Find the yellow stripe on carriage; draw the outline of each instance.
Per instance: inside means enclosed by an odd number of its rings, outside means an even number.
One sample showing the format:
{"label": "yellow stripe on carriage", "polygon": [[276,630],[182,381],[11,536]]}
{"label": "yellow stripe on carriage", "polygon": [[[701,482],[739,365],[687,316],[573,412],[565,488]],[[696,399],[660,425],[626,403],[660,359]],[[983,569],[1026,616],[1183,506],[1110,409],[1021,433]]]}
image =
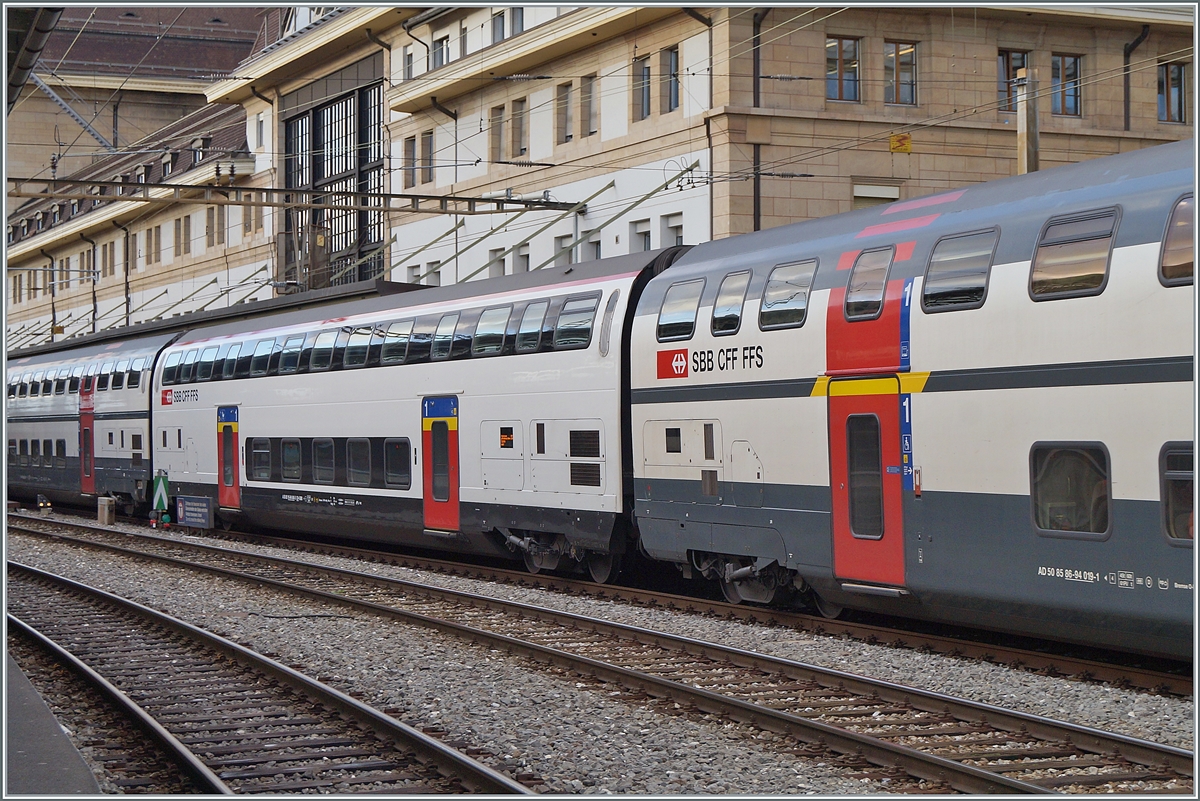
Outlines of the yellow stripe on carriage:
{"label": "yellow stripe on carriage", "polygon": [[921,393],[929,377],[930,372],[898,373],[899,384],[893,376],[872,378],[841,380],[835,381],[831,384],[828,376],[817,377],[811,396],[831,395],[839,397],[853,396],[908,394]]}
{"label": "yellow stripe on carriage", "polygon": [[433,422],[443,422],[447,424],[447,428],[451,431],[457,431],[458,427],[458,417],[438,417],[436,418],[423,418],[422,423],[422,431],[431,431]]}

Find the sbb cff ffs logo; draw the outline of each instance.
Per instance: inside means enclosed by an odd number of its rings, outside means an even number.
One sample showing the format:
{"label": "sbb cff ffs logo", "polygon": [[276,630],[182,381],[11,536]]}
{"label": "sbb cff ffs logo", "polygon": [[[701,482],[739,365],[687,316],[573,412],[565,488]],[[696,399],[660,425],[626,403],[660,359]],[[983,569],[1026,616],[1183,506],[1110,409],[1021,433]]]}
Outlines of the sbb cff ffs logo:
{"label": "sbb cff ffs logo", "polygon": [[689,375],[689,366],[688,349],[674,350],[657,352],[657,375],[658,379],[685,378]]}

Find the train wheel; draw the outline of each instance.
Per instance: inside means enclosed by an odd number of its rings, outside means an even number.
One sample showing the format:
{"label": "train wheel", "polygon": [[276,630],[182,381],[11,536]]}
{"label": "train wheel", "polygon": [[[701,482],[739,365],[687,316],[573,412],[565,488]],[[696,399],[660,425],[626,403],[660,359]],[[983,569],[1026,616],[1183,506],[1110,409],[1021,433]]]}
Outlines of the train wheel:
{"label": "train wheel", "polygon": [[722,580],[720,582],[722,591],[725,598],[730,604],[739,604],[744,601],[739,591],[736,583]]}
{"label": "train wheel", "polygon": [[532,574],[536,574],[540,572],[541,568],[537,563],[532,554],[528,551],[522,551],[524,563],[528,572]]}
{"label": "train wheel", "polygon": [[843,614],[844,608],[833,604],[824,599],[814,591],[811,595],[811,600],[816,609],[824,618],[831,619],[837,619]]}
{"label": "train wheel", "polygon": [[621,565],[621,558],[620,554],[589,552],[585,560],[588,571],[593,581],[600,584],[606,584],[612,582],[619,573]]}

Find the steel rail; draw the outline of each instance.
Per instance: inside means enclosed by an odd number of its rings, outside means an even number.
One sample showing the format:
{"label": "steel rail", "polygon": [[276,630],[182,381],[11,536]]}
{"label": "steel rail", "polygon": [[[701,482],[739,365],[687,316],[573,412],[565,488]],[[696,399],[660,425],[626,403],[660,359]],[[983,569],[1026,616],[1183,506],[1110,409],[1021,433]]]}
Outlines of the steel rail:
{"label": "steel rail", "polygon": [[[1100,754],[1117,753],[1134,763],[1157,766],[1166,764],[1179,775],[1192,776],[1194,756],[1189,751],[1108,732],[826,668],[642,628],[485,596],[423,585],[412,582],[202,544],[156,539],[170,546],[337,577],[391,589],[521,615],[579,629],[623,635],[626,639],[725,660],[738,665],[870,694],[928,712],[948,712],[958,719],[1051,740],[1067,741],[1081,750]],[[1003,777],[1004,783],[980,790],[979,773],[992,778],[997,774],[936,756],[940,770],[932,775],[913,766],[913,758],[926,765],[929,755],[849,731],[637,671],[630,670],[504,635],[398,608],[213,565],[203,565],[172,557],[83,540],[83,544],[262,584],[335,603],[354,606],[434,628],[573,669],[585,668],[589,672],[653,694],[687,701],[706,711],[717,712],[777,731],[785,731],[809,742],[819,742],[842,752],[861,752],[877,765],[901,767],[918,778],[942,781],[967,792],[1047,792],[1044,787]],[[965,770],[966,775],[947,773],[948,764]]]}
{"label": "steel rail", "polygon": [[140,706],[118,688],[73,654],[45,634],[12,613],[7,613],[9,632],[16,630],[27,636],[56,660],[80,676],[120,709],[123,714],[141,728],[179,765],[183,772],[195,781],[202,792],[223,795],[232,795],[233,791],[189,749]]}
{"label": "steel rail", "polygon": [[494,794],[533,794],[528,788],[408,725],[391,717],[356,699],[257,652],[174,617],[105,591],[31,566],[9,561],[8,566],[65,587],[75,592],[113,604],[199,643],[242,664],[263,672],[309,697],[314,697],[365,724],[381,736],[398,740],[418,752],[449,776],[462,776],[464,785],[480,792]]}

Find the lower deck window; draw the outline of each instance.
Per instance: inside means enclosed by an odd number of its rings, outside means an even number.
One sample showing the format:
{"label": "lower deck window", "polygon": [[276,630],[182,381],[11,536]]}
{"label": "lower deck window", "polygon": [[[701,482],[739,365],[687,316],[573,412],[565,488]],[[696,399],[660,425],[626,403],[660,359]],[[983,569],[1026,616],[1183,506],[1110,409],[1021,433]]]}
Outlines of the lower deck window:
{"label": "lower deck window", "polygon": [[409,489],[411,485],[411,467],[410,444],[408,439],[387,439],[384,443],[384,471],[385,483],[388,487],[402,489]]}
{"label": "lower deck window", "polygon": [[1160,464],[1162,476],[1162,501],[1166,533],[1173,541],[1194,541],[1194,515],[1193,498],[1194,476],[1194,454],[1192,443],[1171,443],[1163,449]]}
{"label": "lower deck window", "polygon": [[8,455],[7,459],[10,466],[15,466],[17,463],[17,456],[18,452],[17,447],[17,441],[11,438],[8,442]]}
{"label": "lower deck window", "polygon": [[18,464],[21,466],[28,466],[29,462],[29,444],[28,440],[20,440],[19,447],[19,457]]}
{"label": "lower deck window", "polygon": [[313,483],[333,484],[335,476],[334,451],[334,444],[332,439],[314,439],[312,444],[313,456]]}
{"label": "lower deck window", "polygon": [[878,539],[883,536],[883,510],[880,423],[875,415],[856,415],[847,418],[847,458],[849,498],[849,518],[852,535],[859,538]]}
{"label": "lower deck window", "polygon": [[371,464],[370,441],[366,439],[349,439],[347,443],[347,483],[353,486],[369,486],[371,477]]}
{"label": "lower deck window", "polygon": [[1031,491],[1035,523],[1038,529],[1048,533],[1069,532],[1085,535],[1104,535],[1109,531],[1110,504],[1108,456],[1104,449],[1096,445],[1072,444],[1037,444],[1031,451],[1032,486]]}
{"label": "lower deck window", "polygon": [[32,466],[40,466],[40,442],[37,440],[31,440],[29,448],[29,461]]}
{"label": "lower deck window", "polygon": [[252,478],[256,480],[271,480],[271,444],[269,438],[253,438],[252,443]]}
{"label": "lower deck window", "polygon": [[282,477],[283,481],[301,481],[301,447],[299,439],[284,439],[281,443],[281,457]]}

